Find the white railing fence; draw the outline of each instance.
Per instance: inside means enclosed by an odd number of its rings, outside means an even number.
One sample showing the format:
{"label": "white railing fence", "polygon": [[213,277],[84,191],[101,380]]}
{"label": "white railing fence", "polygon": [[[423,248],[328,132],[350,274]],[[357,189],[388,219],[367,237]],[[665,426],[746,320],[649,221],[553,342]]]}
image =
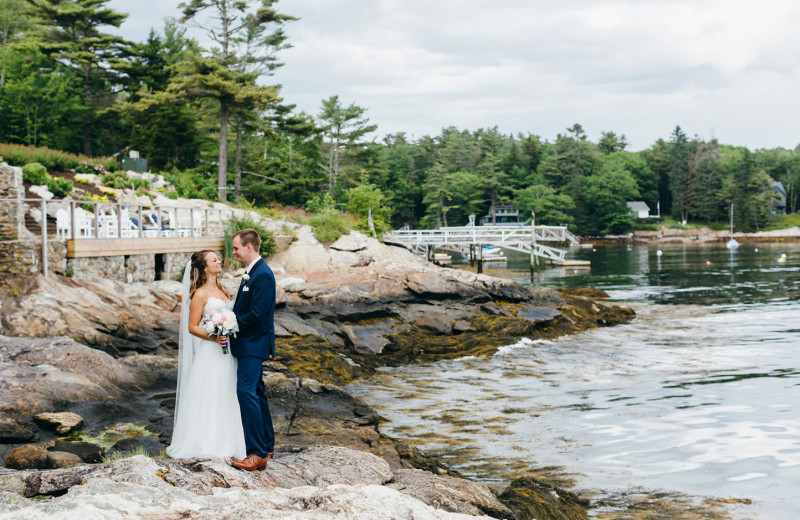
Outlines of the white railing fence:
{"label": "white railing fence", "polygon": [[47,201],[43,199],[26,198],[22,199],[0,199],[0,202],[20,203],[25,214],[18,216],[24,220],[20,223],[24,228],[29,217],[40,226],[42,246],[42,272],[47,276],[47,235],[53,231],[48,225],[48,217],[55,222],[56,240],[128,239],[161,238],[224,237],[224,224],[233,214],[232,210],[207,208],[203,209],[93,201]]}
{"label": "white railing fence", "polygon": [[403,228],[384,235],[384,241],[403,245],[418,250],[425,246],[439,247],[487,245],[529,253],[533,256],[554,260],[563,260],[567,251],[541,243],[577,243],[577,237],[568,231],[566,226],[509,225],[481,226],[468,225],[461,227],[446,227],[428,230],[414,230]]}

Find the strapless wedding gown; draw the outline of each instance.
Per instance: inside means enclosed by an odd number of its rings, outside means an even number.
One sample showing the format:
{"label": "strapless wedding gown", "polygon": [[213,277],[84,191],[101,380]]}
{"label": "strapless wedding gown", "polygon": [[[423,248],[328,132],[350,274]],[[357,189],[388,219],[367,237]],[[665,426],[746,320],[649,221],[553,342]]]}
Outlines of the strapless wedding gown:
{"label": "strapless wedding gown", "polygon": [[[219,344],[190,335],[191,343],[182,348],[192,348],[193,352],[187,380],[180,388],[181,412],[176,416],[171,444],[166,450],[168,455],[174,458],[207,457],[231,457],[242,459],[246,457],[245,441],[236,389],[237,359],[230,354],[223,354]],[[232,309],[234,303],[211,297],[203,309],[204,315]]]}

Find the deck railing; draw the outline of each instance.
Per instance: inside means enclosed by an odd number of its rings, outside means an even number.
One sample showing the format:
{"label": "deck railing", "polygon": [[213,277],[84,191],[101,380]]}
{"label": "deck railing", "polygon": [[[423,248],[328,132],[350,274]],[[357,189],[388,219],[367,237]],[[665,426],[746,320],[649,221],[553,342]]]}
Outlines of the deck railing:
{"label": "deck railing", "polygon": [[42,246],[42,271],[46,276],[48,270],[47,247],[49,228],[47,218],[55,219],[55,235],[57,240],[87,240],[161,238],[186,238],[209,237],[220,238],[224,236],[224,224],[233,214],[233,210],[227,210],[210,208],[200,209],[171,206],[92,201],[47,200],[36,198],[19,199],[0,199],[0,203],[19,203],[25,213],[19,216],[22,226],[29,217],[40,226]]}

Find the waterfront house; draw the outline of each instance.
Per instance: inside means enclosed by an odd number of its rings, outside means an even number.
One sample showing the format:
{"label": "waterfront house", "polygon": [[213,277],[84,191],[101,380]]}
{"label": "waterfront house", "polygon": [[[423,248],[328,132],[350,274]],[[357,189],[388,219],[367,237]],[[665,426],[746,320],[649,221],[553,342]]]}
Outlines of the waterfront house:
{"label": "waterfront house", "polygon": [[626,204],[634,218],[650,218],[650,210],[647,204],[643,201],[627,201]]}
{"label": "waterfront house", "polygon": [[493,205],[490,207],[489,214],[481,218],[481,225],[487,226],[496,225],[501,225],[505,226],[514,225],[518,225],[522,223],[519,216],[519,211],[515,206],[502,204],[500,205]]}
{"label": "waterfront house", "polygon": [[776,181],[771,184],[770,189],[772,192],[772,199],[771,201],[773,209],[773,213],[782,215],[786,214],[786,191],[781,181]]}

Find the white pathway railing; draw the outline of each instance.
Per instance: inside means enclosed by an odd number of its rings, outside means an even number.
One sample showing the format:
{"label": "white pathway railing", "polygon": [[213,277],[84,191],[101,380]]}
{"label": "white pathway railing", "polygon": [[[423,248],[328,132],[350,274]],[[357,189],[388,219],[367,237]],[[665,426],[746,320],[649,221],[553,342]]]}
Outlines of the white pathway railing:
{"label": "white pathway railing", "polygon": [[0,202],[10,202],[20,204],[24,213],[19,218],[32,220],[39,225],[42,243],[42,266],[44,275],[48,272],[47,251],[48,234],[53,232],[52,224],[48,225],[48,217],[55,220],[55,234],[57,240],[71,240],[165,238],[224,237],[225,222],[233,215],[233,211],[212,208],[200,209],[163,206],[149,206],[111,202],[58,200],[30,199],[0,199]]}
{"label": "white pathway railing", "polygon": [[564,260],[566,250],[543,244],[541,242],[578,244],[578,239],[563,226],[541,226],[528,225],[524,226],[476,226],[448,227],[431,230],[420,230],[400,229],[384,235],[383,241],[404,245],[421,253],[428,246],[443,248],[486,245],[530,253],[534,256],[559,261]]}

